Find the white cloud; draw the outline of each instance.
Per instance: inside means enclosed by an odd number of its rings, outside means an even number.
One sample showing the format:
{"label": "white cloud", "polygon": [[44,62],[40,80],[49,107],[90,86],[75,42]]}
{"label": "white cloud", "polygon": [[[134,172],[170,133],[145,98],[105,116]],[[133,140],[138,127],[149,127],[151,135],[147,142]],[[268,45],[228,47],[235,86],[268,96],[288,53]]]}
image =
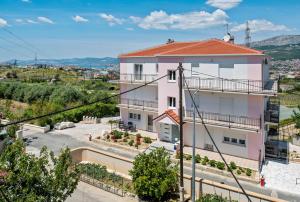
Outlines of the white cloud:
{"label": "white cloud", "polygon": [[87,22],[89,21],[89,20],[81,16],[77,15],[71,18],[76,22],[79,23],[84,22],[82,23]]}
{"label": "white cloud", "polygon": [[243,0],[207,0],[206,3],[207,4],[213,7],[214,7],[225,10],[233,8],[239,5],[242,1]]}
{"label": "white cloud", "polygon": [[[284,25],[277,25],[267,20],[263,19],[254,19],[256,20],[252,20],[248,21],[251,32],[256,33],[254,32],[271,31],[290,31],[290,29]],[[240,24],[236,26],[234,26],[231,30],[232,32],[236,32],[243,31],[246,29],[246,23],[242,24]]]}
{"label": "white cloud", "polygon": [[54,22],[50,19],[46,17],[40,17],[36,18],[39,19],[37,20],[43,23],[54,24]]}
{"label": "white cloud", "polygon": [[25,21],[22,19],[16,19],[14,20],[18,23],[23,23]]}
{"label": "white cloud", "polygon": [[25,21],[30,24],[38,24],[38,22],[34,20],[28,19]]}
{"label": "white cloud", "polygon": [[21,0],[22,2],[27,3],[31,3],[31,0]]}
{"label": "white cloud", "polygon": [[110,26],[113,26],[117,24],[119,25],[123,24],[124,20],[124,19],[117,18],[110,14],[102,13],[100,13],[99,16],[107,22],[108,22]]}
{"label": "white cloud", "polygon": [[223,11],[219,9],[211,13],[204,11],[192,12],[180,14],[168,14],[164,11],[155,11],[151,12],[147,17],[141,18],[133,16],[129,16],[132,22],[138,24],[138,26],[144,29],[157,29],[161,30],[176,29],[186,30],[187,29],[199,29],[223,25],[227,23],[228,15]]}
{"label": "white cloud", "polygon": [[7,25],[7,21],[2,18],[0,18],[0,27],[8,26]]}

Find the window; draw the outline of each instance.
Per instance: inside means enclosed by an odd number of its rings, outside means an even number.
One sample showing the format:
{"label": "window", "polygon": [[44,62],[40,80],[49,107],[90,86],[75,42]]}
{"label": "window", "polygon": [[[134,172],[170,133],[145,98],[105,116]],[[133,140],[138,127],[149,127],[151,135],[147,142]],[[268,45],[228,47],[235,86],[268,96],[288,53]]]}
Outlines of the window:
{"label": "window", "polygon": [[168,107],[170,107],[175,108],[176,106],[176,98],[174,97],[168,97]]}
{"label": "window", "polygon": [[192,75],[199,75],[200,69],[200,64],[198,63],[192,63],[191,66]]}
{"label": "window", "polygon": [[137,80],[142,80],[143,69],[143,65],[141,64],[134,64],[134,79]]}
{"label": "window", "polygon": [[141,120],[141,114],[129,113],[129,119],[137,120]]}
{"label": "window", "polygon": [[242,139],[239,139],[239,144],[241,145],[245,145],[246,143],[246,141]]}
{"label": "window", "polygon": [[168,80],[171,81],[176,81],[176,71],[170,70],[168,70]]}
{"label": "window", "polygon": [[228,137],[224,137],[224,142],[230,142],[230,138]]}
{"label": "window", "polygon": [[159,65],[160,64],[156,63],[156,72],[158,75],[159,71]]}
{"label": "window", "polygon": [[231,138],[231,143],[237,144],[237,139],[235,138]]}

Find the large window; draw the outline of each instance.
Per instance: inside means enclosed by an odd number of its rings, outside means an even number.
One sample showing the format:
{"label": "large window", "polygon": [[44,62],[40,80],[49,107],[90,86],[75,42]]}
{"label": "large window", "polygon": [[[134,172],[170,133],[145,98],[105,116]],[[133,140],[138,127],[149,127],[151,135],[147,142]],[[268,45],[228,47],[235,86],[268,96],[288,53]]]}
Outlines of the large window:
{"label": "large window", "polygon": [[168,107],[175,108],[176,108],[176,98],[174,97],[168,97]]}
{"label": "large window", "polygon": [[240,146],[246,146],[246,140],[244,139],[231,138],[226,136],[223,137],[223,142],[225,143],[232,144]]}
{"label": "large window", "polygon": [[168,70],[168,81],[176,81],[176,71],[172,70]]}

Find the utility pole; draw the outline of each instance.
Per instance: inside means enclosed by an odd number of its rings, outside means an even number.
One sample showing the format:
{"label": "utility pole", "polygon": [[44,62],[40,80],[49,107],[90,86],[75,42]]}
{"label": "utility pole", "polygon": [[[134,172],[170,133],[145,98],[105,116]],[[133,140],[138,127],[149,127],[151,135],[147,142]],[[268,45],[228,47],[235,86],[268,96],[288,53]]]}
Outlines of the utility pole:
{"label": "utility pole", "polygon": [[245,43],[246,47],[250,47],[251,43],[251,39],[250,32],[249,22],[247,20],[246,24],[245,37]]}
{"label": "utility pole", "polygon": [[179,128],[180,134],[180,185],[179,189],[180,193],[180,201],[183,202],[184,200],[184,190],[183,171],[183,105],[182,101],[183,83],[183,69],[181,61],[179,64],[178,70],[179,68],[179,110],[180,126],[180,130]]}

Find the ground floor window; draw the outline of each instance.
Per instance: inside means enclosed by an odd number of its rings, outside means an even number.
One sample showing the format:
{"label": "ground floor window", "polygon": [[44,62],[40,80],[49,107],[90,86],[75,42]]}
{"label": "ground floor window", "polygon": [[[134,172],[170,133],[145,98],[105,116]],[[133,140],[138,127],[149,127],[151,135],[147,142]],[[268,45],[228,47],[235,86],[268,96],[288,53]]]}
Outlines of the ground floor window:
{"label": "ground floor window", "polygon": [[238,145],[243,146],[247,145],[246,144],[246,140],[244,139],[231,138],[226,136],[223,137],[223,142],[226,143]]}
{"label": "ground floor window", "polygon": [[129,113],[129,119],[140,120],[141,120],[141,114],[131,113]]}

